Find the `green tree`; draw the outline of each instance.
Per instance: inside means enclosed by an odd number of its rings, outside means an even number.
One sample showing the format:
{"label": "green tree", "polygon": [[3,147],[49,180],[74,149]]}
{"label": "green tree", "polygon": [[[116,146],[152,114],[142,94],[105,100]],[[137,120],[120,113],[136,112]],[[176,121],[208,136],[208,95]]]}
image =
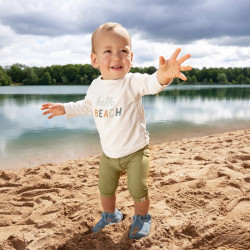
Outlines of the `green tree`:
{"label": "green tree", "polygon": [[246,77],[245,80],[245,84],[250,84],[250,78],[248,77]]}
{"label": "green tree", "polygon": [[208,82],[207,78],[203,79],[202,83],[207,84]]}
{"label": "green tree", "polygon": [[62,78],[63,72],[62,74],[63,70],[63,66],[59,65],[52,65],[50,68],[50,70],[51,78],[56,80],[57,83],[62,83]]}
{"label": "green tree", "polygon": [[226,76],[229,82],[232,82],[233,80],[233,72],[231,67],[227,69],[226,72]]}
{"label": "green tree", "polygon": [[151,66],[146,69],[147,74],[152,74],[156,72],[158,70],[153,66]]}
{"label": "green tree", "polygon": [[134,73],[138,72],[139,73],[143,73],[141,74],[146,73],[145,70],[147,68],[136,67],[132,67],[130,71],[130,72]]}
{"label": "green tree", "polygon": [[180,83],[181,83],[179,78],[174,78],[171,84],[174,85],[180,85]]}
{"label": "green tree", "polygon": [[192,69],[193,72],[196,78],[196,82],[202,82],[203,79],[202,70],[196,69]]}
{"label": "green tree", "polygon": [[66,78],[68,77],[62,76],[62,83],[65,84],[69,84],[71,82]]}
{"label": "green tree", "polygon": [[75,81],[78,74],[78,70],[76,66],[71,64],[67,64],[69,65],[65,65],[63,68],[63,76],[67,78],[70,83],[76,82]]}
{"label": "green tree", "polygon": [[51,83],[51,78],[50,73],[46,71],[42,76],[40,80],[40,84],[45,85],[50,85]]}
{"label": "green tree", "polygon": [[13,82],[17,83],[21,83],[24,80],[23,65],[17,64],[15,64],[13,65],[7,69],[7,73],[9,77],[10,76]]}
{"label": "green tree", "polygon": [[242,69],[240,68],[234,68],[232,69],[233,77],[233,81],[234,79],[237,83],[237,79],[240,74],[242,74]]}
{"label": "green tree", "polygon": [[84,76],[80,77],[80,84],[83,85],[89,85],[90,83],[89,79],[88,81],[88,76],[85,74]]}
{"label": "green tree", "polygon": [[193,75],[190,80],[190,83],[194,84],[197,83],[197,79],[195,75]]}
{"label": "green tree", "polygon": [[207,79],[209,78],[209,72],[208,74],[209,71],[210,70],[205,67],[203,67],[200,71],[200,76],[201,80],[199,82],[207,83]]}
{"label": "green tree", "polygon": [[11,84],[12,83],[11,79],[7,74],[5,70],[0,66],[0,86],[7,86]]}
{"label": "green tree", "polygon": [[43,75],[46,71],[46,68],[42,67],[38,67],[34,66],[36,67],[32,67],[32,69],[37,76],[39,80],[40,79],[41,79]]}
{"label": "green tree", "polygon": [[83,73],[80,74],[83,76],[86,74],[88,77],[89,82],[91,83],[93,79],[94,81],[95,77],[95,76],[99,76],[100,74],[99,70],[93,67],[93,66],[89,64],[85,64],[84,66],[84,70]]}
{"label": "green tree", "polygon": [[34,85],[38,84],[39,80],[37,74],[33,68],[29,67],[28,67],[24,69],[25,76],[25,80],[24,78],[23,83],[26,85]]}
{"label": "green tree", "polygon": [[217,80],[220,84],[221,83],[226,83],[228,81],[225,73],[220,73],[219,75],[218,73]]}
{"label": "green tree", "polygon": [[241,73],[237,78],[237,83],[240,84],[244,84],[244,79],[245,81],[244,77],[243,73],[242,75]]}
{"label": "green tree", "polygon": [[[55,65],[44,67],[27,67],[24,65],[16,63],[11,66],[8,66],[3,69],[11,79],[14,82],[22,82],[25,84],[50,84],[50,82],[53,84],[57,83],[58,84],[62,83],[65,84],[81,84],[88,85],[96,78],[100,75],[99,70],[92,67],[92,65],[88,64],[80,65],[82,64]],[[219,82],[224,83],[229,82],[233,84],[249,84],[250,74],[250,68],[206,68],[205,67],[201,69],[194,68],[190,71],[183,72],[187,78],[187,82],[183,82],[179,80],[174,80],[172,84],[203,83],[208,83],[208,79],[210,84]],[[156,68],[152,66],[148,67],[133,67],[130,72],[136,73],[134,72],[153,74],[156,70]],[[9,80],[3,77],[3,72],[1,72],[2,82],[1,84],[8,84]]]}

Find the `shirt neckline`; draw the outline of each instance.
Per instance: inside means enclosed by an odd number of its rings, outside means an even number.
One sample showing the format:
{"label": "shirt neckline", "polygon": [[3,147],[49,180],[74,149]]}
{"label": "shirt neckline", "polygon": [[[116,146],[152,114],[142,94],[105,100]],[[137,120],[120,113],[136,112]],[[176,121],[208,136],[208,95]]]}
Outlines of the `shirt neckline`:
{"label": "shirt neckline", "polygon": [[121,78],[113,80],[105,80],[101,79],[102,77],[102,75],[99,76],[96,80],[97,80],[103,83],[108,84],[113,84],[119,82],[117,81],[121,81],[125,79],[129,73],[128,73],[122,78]]}

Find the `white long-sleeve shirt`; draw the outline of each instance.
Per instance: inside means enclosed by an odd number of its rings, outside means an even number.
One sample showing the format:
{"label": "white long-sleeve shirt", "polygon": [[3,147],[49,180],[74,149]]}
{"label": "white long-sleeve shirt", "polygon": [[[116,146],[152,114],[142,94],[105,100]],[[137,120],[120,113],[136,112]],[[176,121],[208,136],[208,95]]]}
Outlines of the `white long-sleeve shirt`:
{"label": "white long-sleeve shirt", "polygon": [[103,152],[108,156],[112,158],[118,158],[126,156],[139,150],[149,143],[149,134],[146,129],[146,124],[143,105],[142,104],[142,96],[151,94],[155,94],[163,90],[166,85],[162,86],[158,81],[155,73],[151,75],[135,73],[128,73],[125,77],[117,80],[102,80],[100,76],[91,83],[84,100],[64,104],[67,119],[68,118],[79,115],[93,114],[97,129],[99,133]]}

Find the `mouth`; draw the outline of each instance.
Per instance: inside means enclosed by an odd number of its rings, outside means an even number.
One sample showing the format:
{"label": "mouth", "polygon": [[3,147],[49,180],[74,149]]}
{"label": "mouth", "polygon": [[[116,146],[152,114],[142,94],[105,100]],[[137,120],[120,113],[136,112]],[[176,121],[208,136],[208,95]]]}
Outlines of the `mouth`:
{"label": "mouth", "polygon": [[115,70],[121,70],[123,67],[119,65],[115,65],[115,66],[110,67]]}

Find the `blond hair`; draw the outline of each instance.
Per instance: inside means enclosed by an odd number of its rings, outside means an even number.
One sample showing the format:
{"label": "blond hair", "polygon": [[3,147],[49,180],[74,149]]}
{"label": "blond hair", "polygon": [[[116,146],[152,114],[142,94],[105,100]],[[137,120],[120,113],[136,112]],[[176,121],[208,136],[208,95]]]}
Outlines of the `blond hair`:
{"label": "blond hair", "polygon": [[106,23],[105,23],[101,25],[93,32],[91,40],[92,48],[92,53],[95,53],[94,46],[95,38],[96,34],[100,31],[111,31],[118,27],[123,29],[126,30],[129,36],[130,40],[130,48],[131,46],[131,40],[130,36],[128,32],[121,24],[112,22],[108,22]]}

